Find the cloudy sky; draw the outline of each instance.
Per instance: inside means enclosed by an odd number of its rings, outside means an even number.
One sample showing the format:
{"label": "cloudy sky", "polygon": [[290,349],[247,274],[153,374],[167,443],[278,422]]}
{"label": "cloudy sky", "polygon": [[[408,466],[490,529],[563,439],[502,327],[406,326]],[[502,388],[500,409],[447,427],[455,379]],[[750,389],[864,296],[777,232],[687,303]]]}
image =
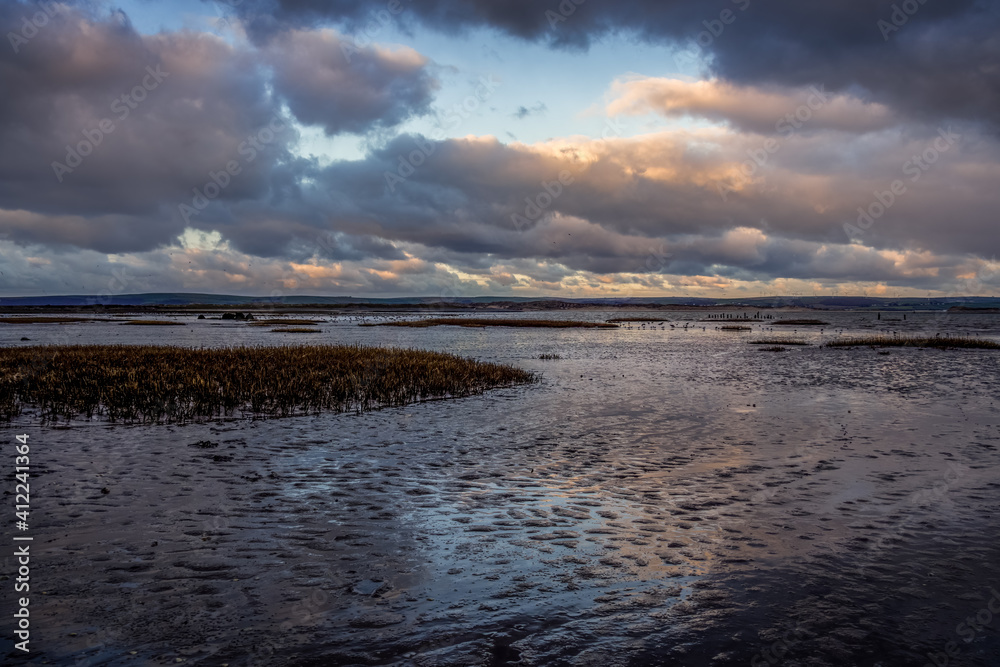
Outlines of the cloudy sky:
{"label": "cloudy sky", "polygon": [[197,0],[58,3],[0,2],[0,295],[189,291],[270,296],[286,295],[753,296],[782,294],[959,295],[1000,293],[1000,3],[990,0],[615,0],[393,0],[359,3],[342,0]]}

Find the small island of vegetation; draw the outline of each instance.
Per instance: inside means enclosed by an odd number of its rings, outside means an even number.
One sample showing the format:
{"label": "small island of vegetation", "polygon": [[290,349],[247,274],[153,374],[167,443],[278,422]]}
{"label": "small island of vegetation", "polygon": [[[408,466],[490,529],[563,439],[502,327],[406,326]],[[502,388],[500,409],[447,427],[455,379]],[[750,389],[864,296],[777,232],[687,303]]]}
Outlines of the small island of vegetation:
{"label": "small island of vegetation", "polygon": [[0,348],[0,419],[11,420],[27,408],[37,408],[42,419],[102,416],[117,422],[176,422],[237,416],[274,417],[323,412],[362,411],[430,399],[470,396],[496,388],[536,381],[534,374],[508,365],[483,362],[443,353],[379,347],[315,345],[197,349],[169,346],[90,345],[86,346],[33,346]]}
{"label": "small island of vegetation", "polygon": [[948,349],[1000,349],[1000,343],[994,341],[975,338],[947,336],[931,337],[875,336],[847,338],[827,342],[825,347],[859,347],[864,346],[876,348],[883,347],[910,347]]}
{"label": "small island of vegetation", "polygon": [[615,318],[606,320],[607,323],[630,323],[634,322],[645,323],[661,323],[668,322],[667,319],[651,317],[629,317],[627,318]]}

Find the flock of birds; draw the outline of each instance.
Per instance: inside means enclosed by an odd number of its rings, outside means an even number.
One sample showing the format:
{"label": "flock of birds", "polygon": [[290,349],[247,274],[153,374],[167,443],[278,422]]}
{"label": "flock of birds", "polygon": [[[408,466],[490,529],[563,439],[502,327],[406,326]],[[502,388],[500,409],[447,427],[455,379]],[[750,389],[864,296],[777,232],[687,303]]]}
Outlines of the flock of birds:
{"label": "flock of birds", "polygon": [[[787,333],[799,333],[798,327],[776,326],[766,326],[767,320],[775,319],[771,314],[753,318],[728,315],[723,313],[710,316],[720,322],[712,328],[720,332],[724,326],[745,325],[758,333],[776,332]],[[411,320],[415,318],[415,313],[344,313],[333,315],[325,321],[332,323],[340,323],[357,325]],[[660,322],[648,322],[634,321],[621,323],[624,330],[651,331],[660,330],[707,331],[709,327],[696,321]],[[880,335],[900,336],[899,330],[877,325],[873,330]],[[848,329],[841,327],[832,327],[831,332],[840,335],[846,333]],[[814,331],[823,334],[827,331],[825,327],[814,328],[810,327],[807,331]],[[427,314],[431,316],[440,316],[440,312]],[[751,320],[764,320],[752,324]],[[892,323],[903,320],[887,320]],[[979,333],[971,333],[973,337]]]}

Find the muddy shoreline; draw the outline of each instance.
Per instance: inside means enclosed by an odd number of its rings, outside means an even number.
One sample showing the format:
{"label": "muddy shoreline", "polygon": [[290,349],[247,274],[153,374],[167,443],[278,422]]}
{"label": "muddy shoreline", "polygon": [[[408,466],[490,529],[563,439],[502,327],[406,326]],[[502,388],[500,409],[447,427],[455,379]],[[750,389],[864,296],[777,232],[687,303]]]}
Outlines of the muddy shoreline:
{"label": "muddy shoreline", "polygon": [[[992,589],[1000,590],[1000,485],[995,474],[1000,458],[1000,358],[986,350],[831,351],[812,345],[781,355],[760,355],[751,346],[715,331],[620,329],[611,341],[581,332],[361,328],[344,323],[325,334],[352,343],[350,336],[386,336],[370,342],[453,350],[541,372],[542,382],[474,397],[349,414],[179,425],[111,425],[97,421],[54,427],[19,423],[0,429],[7,434],[27,427],[38,448],[35,535],[39,589],[32,605],[39,654],[8,658],[9,664],[169,665],[923,665],[955,643],[951,665],[994,665],[1000,661],[1000,616],[972,631],[962,621],[989,607]],[[559,361],[535,360],[540,351],[559,351]],[[849,334],[865,325],[844,321]]]}

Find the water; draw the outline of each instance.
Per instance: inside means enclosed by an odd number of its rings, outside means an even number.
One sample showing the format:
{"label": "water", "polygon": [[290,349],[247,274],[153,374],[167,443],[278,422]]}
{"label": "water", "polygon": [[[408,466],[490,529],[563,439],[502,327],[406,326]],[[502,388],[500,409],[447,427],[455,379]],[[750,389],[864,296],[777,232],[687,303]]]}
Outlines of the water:
{"label": "water", "polygon": [[[311,342],[362,343],[434,349],[526,367],[543,375],[541,383],[459,400],[436,401],[370,413],[161,426],[75,422],[69,427],[14,424],[4,433],[30,433],[32,448],[32,621],[35,664],[424,665],[924,665],[934,659],[965,665],[1000,665],[1000,623],[989,610],[991,589],[1000,590],[998,446],[1000,442],[1000,353],[986,350],[826,349],[817,344],[840,336],[886,332],[973,335],[1000,341],[1000,316],[897,314],[789,313],[832,323],[763,333],[813,342],[775,354],[747,344],[769,323],[754,323],[752,333],[722,332],[697,314],[668,312],[669,324],[611,330],[357,327],[358,319],[322,316],[321,335],[271,333],[268,328],[184,317],[187,327],[131,327],[110,323],[0,327],[0,344],[151,342],[202,346]],[[519,313],[596,321],[628,315],[617,312]]]}

